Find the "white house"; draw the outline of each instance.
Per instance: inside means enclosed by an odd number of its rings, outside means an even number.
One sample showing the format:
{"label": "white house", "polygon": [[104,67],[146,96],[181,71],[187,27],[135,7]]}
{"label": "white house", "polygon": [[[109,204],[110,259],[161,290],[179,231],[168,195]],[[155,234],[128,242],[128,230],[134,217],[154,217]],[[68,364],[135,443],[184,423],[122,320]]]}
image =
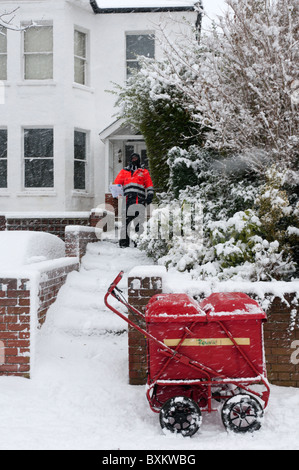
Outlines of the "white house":
{"label": "white house", "polygon": [[0,0],[0,211],[87,211],[104,201],[109,185],[126,161],[126,157],[134,150],[140,153],[146,160],[146,148],[142,136],[122,125],[121,121],[115,122],[115,96],[106,91],[113,89],[112,83],[124,84],[130,69],[137,66],[136,54],[159,58],[161,54],[157,37],[157,25],[164,20],[171,36],[180,26],[180,22],[168,21],[169,17],[180,20],[184,17],[194,25],[199,18],[194,8],[195,0]]}

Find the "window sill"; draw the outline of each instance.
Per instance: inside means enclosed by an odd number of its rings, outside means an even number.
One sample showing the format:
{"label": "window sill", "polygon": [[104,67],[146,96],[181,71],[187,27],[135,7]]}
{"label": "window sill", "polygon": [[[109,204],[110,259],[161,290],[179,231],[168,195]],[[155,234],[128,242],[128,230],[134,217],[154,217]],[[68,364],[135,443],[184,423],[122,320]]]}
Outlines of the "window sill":
{"label": "window sill", "polygon": [[52,80],[25,80],[21,82],[16,83],[18,84],[16,85],[20,87],[25,86],[23,87],[30,86],[51,86],[55,87],[57,84],[58,83]]}
{"label": "window sill", "polygon": [[76,89],[77,89],[88,92],[93,94],[95,91],[95,89],[86,85],[79,84],[74,82],[73,84],[73,88]]}
{"label": "window sill", "polygon": [[8,190],[4,189],[0,189],[0,197],[10,197],[11,195],[10,191],[9,193]]}
{"label": "window sill", "polygon": [[72,196],[76,197],[93,198],[94,196],[94,195],[82,190],[83,191],[77,190],[73,190],[72,192]]}
{"label": "window sill", "polygon": [[31,191],[27,190],[25,190],[22,192],[17,193],[17,197],[56,197],[57,195],[58,194],[54,191],[48,190],[47,192],[45,189],[45,191],[37,189],[36,191],[32,190]]}

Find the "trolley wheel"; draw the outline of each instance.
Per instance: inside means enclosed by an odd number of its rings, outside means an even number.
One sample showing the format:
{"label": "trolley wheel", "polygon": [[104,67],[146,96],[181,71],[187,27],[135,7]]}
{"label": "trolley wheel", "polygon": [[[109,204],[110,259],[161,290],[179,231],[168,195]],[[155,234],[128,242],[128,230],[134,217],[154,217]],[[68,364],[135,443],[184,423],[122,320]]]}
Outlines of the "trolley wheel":
{"label": "trolley wheel", "polygon": [[164,404],[160,412],[160,424],[164,432],[171,431],[169,432],[180,434],[185,437],[194,435],[198,430],[202,421],[202,415],[199,407],[192,399],[181,396],[170,398],[165,404]]}
{"label": "trolley wheel", "polygon": [[263,415],[263,409],[260,403],[252,396],[245,394],[238,394],[228,399],[224,404],[222,410],[222,420],[225,427],[229,430],[239,433],[253,432],[260,429]]}

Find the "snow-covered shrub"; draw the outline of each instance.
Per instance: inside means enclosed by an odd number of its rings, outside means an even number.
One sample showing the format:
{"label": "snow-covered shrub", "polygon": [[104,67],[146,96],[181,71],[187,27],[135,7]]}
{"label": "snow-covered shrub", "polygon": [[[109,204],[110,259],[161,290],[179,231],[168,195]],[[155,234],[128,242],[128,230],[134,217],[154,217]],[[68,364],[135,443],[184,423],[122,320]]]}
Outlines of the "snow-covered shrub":
{"label": "snow-covered shrub", "polygon": [[213,172],[215,171],[216,155],[212,152],[194,145],[189,147],[188,149],[183,149],[177,146],[171,149],[168,153],[168,160],[167,162],[170,170],[169,181],[169,190],[173,192],[176,197],[179,197],[179,192],[189,186],[192,187],[196,186],[213,178]]}
{"label": "snow-covered shrub", "polygon": [[285,189],[285,183],[288,177],[288,172],[284,171],[280,171],[277,167],[273,166],[266,173],[266,183],[261,187],[261,191],[256,200],[257,213],[261,223],[261,235],[270,242],[275,242],[279,243],[279,251],[284,253],[284,258],[288,255],[297,265],[299,260],[296,254],[298,249],[299,233],[299,220],[297,208],[299,206],[298,202],[291,204],[292,194]]}
{"label": "snow-covered shrub", "polygon": [[168,163],[170,168],[169,187],[170,192],[177,198],[183,200],[187,198],[191,201],[201,201],[203,208],[208,220],[215,220],[230,217],[236,212],[251,208],[259,191],[260,177],[250,170],[240,164],[241,159],[240,156],[225,157],[215,152],[209,151],[194,145],[186,150],[178,147],[171,149],[168,154]]}
{"label": "snow-covered shrub", "polygon": [[[199,236],[194,228],[188,236],[183,232],[178,235],[173,227],[178,226],[175,214],[168,224],[169,238],[151,237],[146,231],[141,237],[139,245],[159,262],[178,269],[191,271],[196,277],[215,276],[223,279],[238,276],[248,279],[288,278],[299,265],[298,235],[299,231],[298,203],[299,199],[298,147],[299,123],[298,102],[293,96],[293,85],[297,75],[299,28],[299,5],[297,0],[225,0],[230,8],[209,35],[191,38],[185,46],[180,43],[171,43],[165,34],[163,47],[166,59],[162,61],[144,60],[141,70],[121,93],[118,104],[122,104],[125,119],[143,132],[150,154],[151,170],[155,172],[163,190],[168,189],[168,196],[153,214],[152,222],[163,229],[167,206],[183,207],[187,200],[189,204],[203,204],[203,228]],[[271,175],[267,170],[274,162],[276,171]]]}
{"label": "snow-covered shrub", "polygon": [[[145,250],[149,256],[158,261],[165,257],[165,265],[180,265],[179,269],[183,271],[192,267],[197,258],[195,254],[196,247],[203,236],[203,217],[202,206],[200,202],[187,195],[178,199],[167,199],[152,211],[151,217],[148,222],[144,225],[144,230],[142,234],[136,238],[139,248]],[[191,252],[191,246],[194,254],[186,256],[185,261],[182,261],[182,253],[186,251]],[[170,262],[169,257],[172,256],[172,252],[174,257]],[[173,249],[177,251],[175,255]]]}
{"label": "snow-covered shrub", "polygon": [[[254,280],[287,279],[295,272],[295,264],[287,237],[298,235],[296,227],[282,230],[282,223],[287,224],[285,217],[291,214],[292,210],[289,204],[286,192],[281,189],[282,176],[273,168],[266,173],[266,181],[260,178],[238,178],[235,172],[227,171],[232,166],[226,161],[212,158],[212,154],[199,148],[192,147],[189,152],[177,147],[169,151],[170,179],[170,186],[173,192],[162,198],[162,203],[153,213],[148,225],[150,229],[142,235],[138,246],[143,249],[159,263],[178,270],[191,272],[194,277],[201,279],[213,276],[219,279],[240,278]],[[186,225],[182,216],[185,205],[198,210],[192,212],[192,223]],[[185,189],[180,189],[181,180],[176,175],[185,171],[188,176],[187,181],[192,182],[194,186],[185,185]]]}
{"label": "snow-covered shrub", "polygon": [[[162,191],[167,190],[169,174],[169,167],[167,163],[167,152],[174,146],[188,146],[193,142],[199,142],[199,126],[194,124],[182,98],[182,93],[173,86],[168,86],[167,81],[159,80],[159,76],[153,70],[154,64],[153,60],[140,57],[141,69],[139,73],[133,73],[126,83],[125,87],[116,85],[118,97],[117,102],[121,110],[119,115],[143,135],[147,146],[147,153],[152,179],[156,188]],[[160,61],[161,68],[169,70],[169,63]]]}
{"label": "snow-covered shrub", "polygon": [[243,271],[242,276],[252,280],[266,280],[286,278],[295,272],[295,265],[290,255],[280,245],[277,240],[269,241],[262,235],[263,229],[263,225],[254,210],[248,210],[244,212],[238,212],[231,218],[226,221],[209,222],[209,227],[211,234],[211,242],[215,251],[214,253],[219,272],[218,277],[222,279],[226,279],[238,274]]}
{"label": "snow-covered shrub", "polygon": [[[159,96],[160,89],[157,84],[167,84],[167,89],[174,91],[164,95],[164,99],[170,101],[172,106],[177,102],[181,109],[185,109],[199,129],[205,129],[204,147],[237,152],[262,152],[272,160],[278,162],[282,167],[298,169],[299,118],[298,105],[294,92],[298,72],[297,67],[299,59],[299,0],[226,0],[228,8],[213,30],[201,36],[200,40],[186,40],[185,45],[171,42],[165,33],[163,46],[166,59],[162,62],[152,62],[146,72],[152,79],[152,101]],[[263,172],[263,165],[260,161],[260,171]]]}

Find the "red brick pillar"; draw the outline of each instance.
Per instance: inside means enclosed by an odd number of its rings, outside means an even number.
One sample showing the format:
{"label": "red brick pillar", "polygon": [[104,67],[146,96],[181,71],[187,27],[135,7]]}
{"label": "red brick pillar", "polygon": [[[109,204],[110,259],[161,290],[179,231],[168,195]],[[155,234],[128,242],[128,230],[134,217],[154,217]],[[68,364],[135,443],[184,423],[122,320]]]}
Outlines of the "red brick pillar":
{"label": "red brick pillar", "polygon": [[18,376],[29,377],[30,373],[30,355],[31,349],[30,338],[31,332],[30,309],[30,292],[28,286],[28,279],[5,279],[0,279],[0,375],[14,375]]}
{"label": "red brick pillar", "polygon": [[0,231],[5,231],[6,229],[6,216],[0,215]]}
{"label": "red brick pillar", "polygon": [[285,294],[283,300],[279,297],[274,298],[267,312],[268,320],[264,327],[265,351],[267,366],[267,372],[270,383],[281,386],[286,386],[299,387],[299,307],[297,299],[297,293]]}
{"label": "red brick pillar", "polygon": [[[146,307],[149,301],[153,296],[162,292],[163,284],[163,273],[165,268],[159,267],[148,267],[149,274],[147,278],[142,275],[138,275],[138,268],[136,268],[129,274],[128,281],[128,298],[129,304],[133,306],[140,312],[145,313]],[[129,383],[132,385],[142,385],[146,383],[147,377],[147,338],[134,328],[129,325]],[[129,315],[129,319],[142,328],[145,329],[145,321],[137,315],[130,312]],[[146,267],[142,267],[139,272],[146,271]]]}

